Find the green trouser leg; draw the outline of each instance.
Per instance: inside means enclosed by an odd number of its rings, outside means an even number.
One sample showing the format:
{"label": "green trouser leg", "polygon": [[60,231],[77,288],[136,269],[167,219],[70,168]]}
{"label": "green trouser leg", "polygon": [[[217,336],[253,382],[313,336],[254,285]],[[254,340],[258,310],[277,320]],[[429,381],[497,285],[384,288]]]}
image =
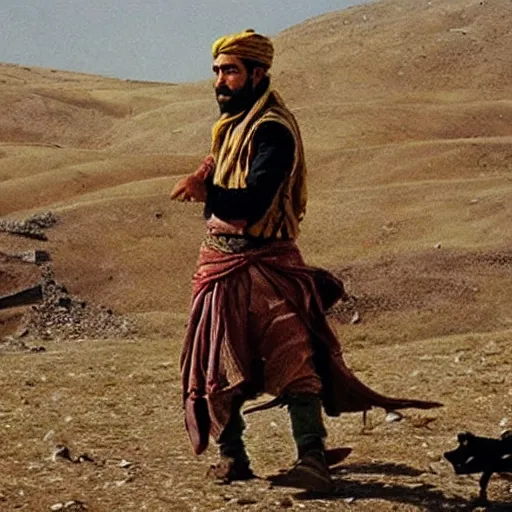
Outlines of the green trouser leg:
{"label": "green trouser leg", "polygon": [[324,439],[327,435],[322,418],[321,409],[322,411],[321,401],[318,395],[310,394],[296,394],[287,397],[288,411],[290,416],[293,436],[297,447],[298,457],[300,459],[307,453],[313,453],[320,454],[323,459],[324,445]]}
{"label": "green trouser leg", "polygon": [[233,405],[230,419],[219,439],[219,447],[221,456],[232,458],[239,462],[249,463],[249,459],[246,452],[243,440],[243,434],[245,427],[245,423],[242,417],[240,410],[242,404],[236,401]]}

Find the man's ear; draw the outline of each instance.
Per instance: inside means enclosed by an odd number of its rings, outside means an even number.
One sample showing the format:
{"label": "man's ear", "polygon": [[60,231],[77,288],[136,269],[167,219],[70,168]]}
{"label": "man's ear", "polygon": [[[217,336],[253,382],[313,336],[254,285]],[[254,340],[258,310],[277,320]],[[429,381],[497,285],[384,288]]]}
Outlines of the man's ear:
{"label": "man's ear", "polygon": [[266,71],[263,67],[259,66],[254,68],[252,75],[253,83],[254,87],[256,87],[266,75]]}

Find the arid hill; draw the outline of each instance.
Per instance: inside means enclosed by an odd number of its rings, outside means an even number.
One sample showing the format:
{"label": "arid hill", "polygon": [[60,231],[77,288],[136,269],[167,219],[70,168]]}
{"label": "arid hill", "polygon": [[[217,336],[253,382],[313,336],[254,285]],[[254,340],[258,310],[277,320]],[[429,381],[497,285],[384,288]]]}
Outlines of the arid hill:
{"label": "arid hill", "polygon": [[[508,1],[428,1],[395,0],[369,4],[322,16],[282,32],[276,39],[275,84],[296,113],[303,130],[310,171],[310,206],[300,242],[310,262],[336,269],[356,264],[365,266],[358,279],[348,284],[355,295],[381,274],[381,257],[391,261],[395,271],[415,258],[425,259],[437,243],[444,252],[444,273],[430,280],[435,293],[443,294],[440,279],[473,279],[473,266],[461,274],[456,262],[466,254],[477,260],[490,251],[499,253],[511,243],[512,100],[512,43]],[[167,193],[178,176],[190,172],[208,150],[210,126],[217,116],[210,83],[174,84],[125,81],[54,70],[5,65],[0,66],[0,216],[20,219],[34,211],[54,210],[60,219],[43,245],[52,254],[56,275],[75,293],[128,313],[185,312],[188,303],[189,281],[202,231],[201,206],[169,203]],[[475,301],[478,306],[505,277],[491,269]],[[511,323],[497,309],[480,320],[482,331]],[[34,247],[34,242],[0,234],[0,247],[16,250]],[[447,329],[460,332],[465,330],[465,316],[455,321],[450,313]],[[500,286],[495,300],[508,302],[508,287]],[[386,294],[393,296],[398,284],[390,281]],[[450,312],[435,311],[436,323]]]}

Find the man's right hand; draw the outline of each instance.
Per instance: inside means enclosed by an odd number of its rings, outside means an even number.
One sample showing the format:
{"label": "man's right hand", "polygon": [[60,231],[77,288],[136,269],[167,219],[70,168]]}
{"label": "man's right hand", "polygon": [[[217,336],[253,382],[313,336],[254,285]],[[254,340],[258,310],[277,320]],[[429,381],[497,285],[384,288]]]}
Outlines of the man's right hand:
{"label": "man's right hand", "polygon": [[203,161],[197,170],[191,175],[179,180],[173,188],[171,192],[171,200],[188,201],[199,201],[204,202],[206,199],[206,191],[205,180],[214,172],[215,164],[213,157],[209,154]]}

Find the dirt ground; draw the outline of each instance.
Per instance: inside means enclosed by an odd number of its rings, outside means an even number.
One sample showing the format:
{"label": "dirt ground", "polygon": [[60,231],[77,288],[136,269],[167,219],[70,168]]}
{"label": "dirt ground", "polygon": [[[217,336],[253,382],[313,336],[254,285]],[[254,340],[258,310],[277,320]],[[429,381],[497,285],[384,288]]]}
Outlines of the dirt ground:
{"label": "dirt ground", "polygon": [[[359,414],[326,419],[329,446],[349,446],[354,452],[333,471],[338,491],[332,496],[313,497],[293,489],[273,488],[265,478],[289,466],[295,458],[285,409],[276,409],[247,415],[247,444],[258,480],[223,487],[205,479],[206,469],[217,460],[215,447],[210,447],[205,455],[197,458],[191,452],[182,423],[178,361],[181,338],[165,339],[161,338],[113,341],[46,342],[46,352],[9,352],[0,354],[0,443],[3,451],[0,461],[0,510],[46,511],[59,504],[68,505],[64,510],[127,511],[301,510],[406,511],[470,510],[478,489],[477,476],[456,476],[441,454],[457,446],[456,433],[466,430],[496,438],[512,421],[512,360],[511,331],[482,335],[461,335],[364,349],[345,347],[347,360],[358,376],[381,391],[393,394],[438,399],[446,405],[441,409],[430,411],[406,411],[404,420],[387,424],[384,411],[371,410],[365,427]],[[486,510],[511,510],[512,480],[495,475],[488,488],[493,505]],[[60,445],[70,449],[70,460],[56,454]]]}

